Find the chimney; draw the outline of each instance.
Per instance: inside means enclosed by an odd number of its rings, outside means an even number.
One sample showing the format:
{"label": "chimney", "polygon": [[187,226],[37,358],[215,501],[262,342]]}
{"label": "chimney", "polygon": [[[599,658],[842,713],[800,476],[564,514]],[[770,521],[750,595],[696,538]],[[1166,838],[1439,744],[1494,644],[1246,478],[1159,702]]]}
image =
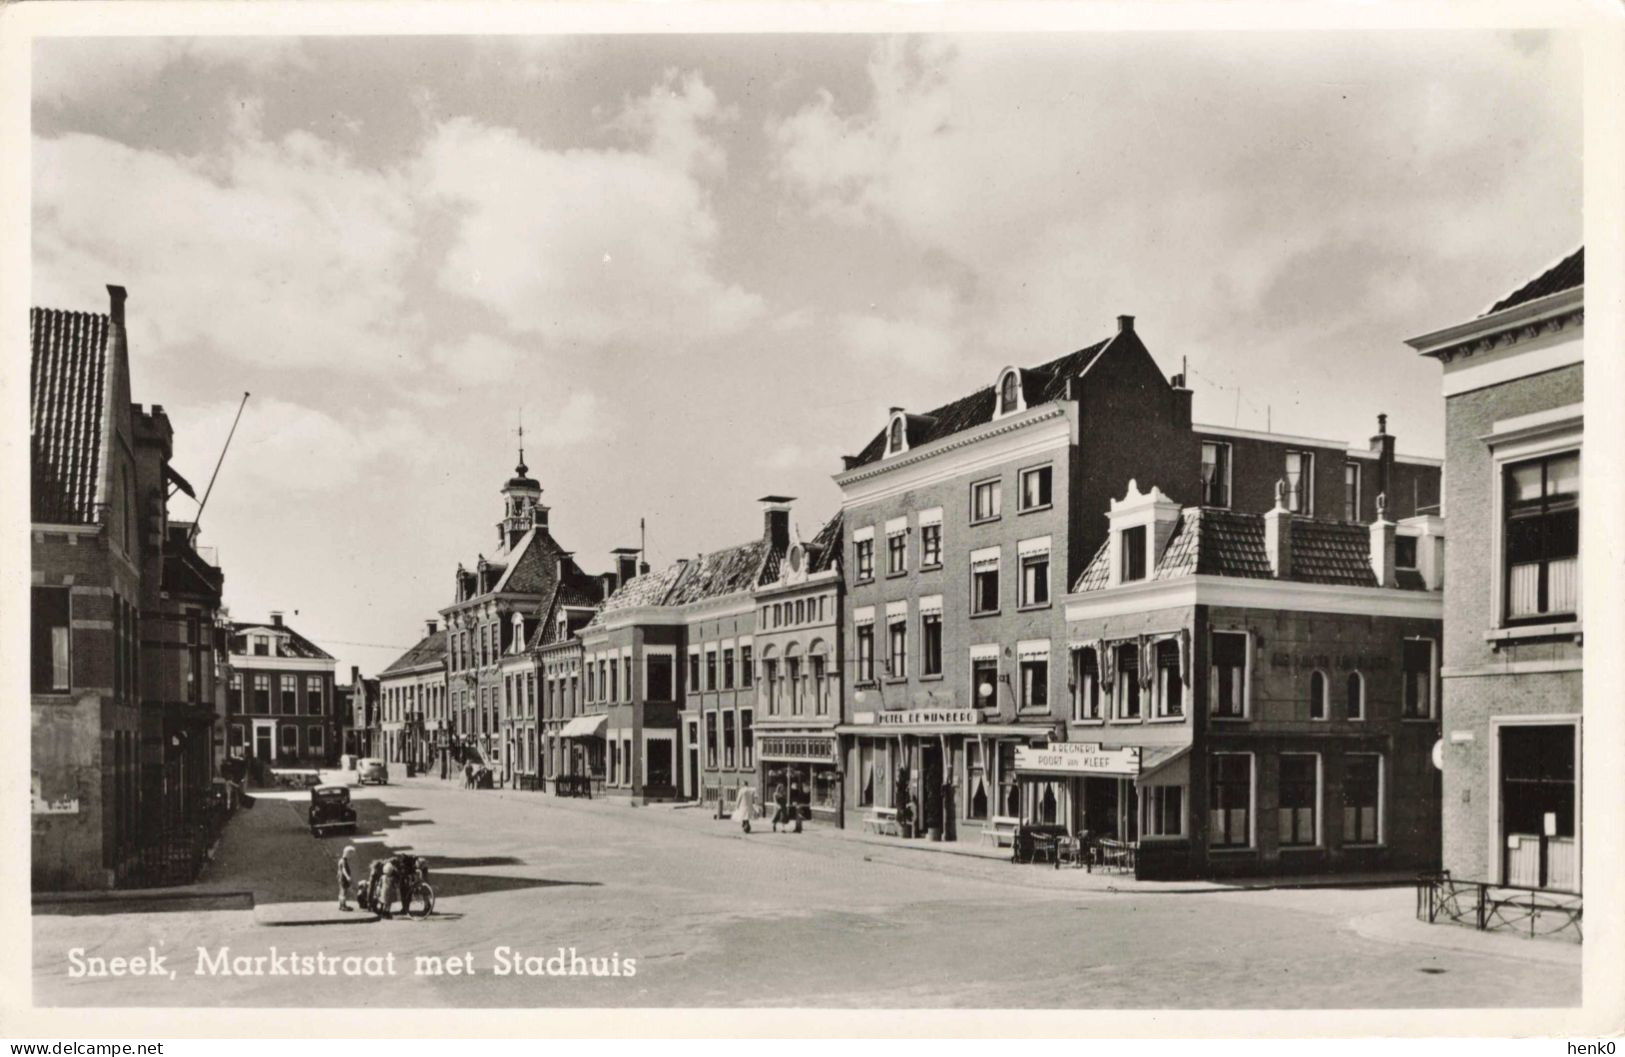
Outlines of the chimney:
{"label": "chimney", "polygon": [[645,560],[640,560],[638,564],[638,571],[639,575],[647,575],[651,570],[649,563]]}
{"label": "chimney", "polygon": [[360,677],[359,666],[353,665],[351,667],[351,684],[353,685],[360,682]]}
{"label": "chimney", "polygon": [[1129,334],[1134,333],[1134,321],[1135,317],[1132,315],[1118,315],[1117,317],[1119,334]]}
{"label": "chimney", "polygon": [[1405,529],[1404,535],[1414,539],[1416,548],[1415,567],[1426,588],[1431,591],[1442,590],[1444,575],[1445,519],[1438,514],[1424,514],[1406,518],[1399,522],[1397,527]]}
{"label": "chimney", "polygon": [[1292,538],[1291,534],[1292,514],[1285,508],[1286,484],[1284,480],[1278,480],[1275,489],[1275,506],[1264,514],[1265,544],[1266,552],[1276,579],[1289,577],[1292,567]]}
{"label": "chimney", "polygon": [[616,570],[615,575],[617,588],[631,580],[637,575],[638,555],[638,549],[629,547],[621,547],[611,551],[615,559]]}
{"label": "chimney", "polygon": [[789,523],[791,497],[772,495],[762,497],[759,501],[764,504],[764,538],[772,550],[783,552],[788,549],[790,540]]}
{"label": "chimney", "polygon": [[1378,421],[1378,432],[1371,437],[1371,450],[1377,454],[1377,479],[1374,486],[1377,494],[1386,495],[1392,491],[1392,471],[1395,455],[1395,437],[1386,431],[1387,415],[1381,412],[1377,417]]}
{"label": "chimney", "polygon": [[1376,518],[1369,527],[1370,541],[1370,562],[1373,573],[1379,586],[1391,588],[1397,586],[1396,563],[1396,524],[1387,519],[1387,502],[1385,494],[1379,493],[1376,498]]}
{"label": "chimney", "polygon": [[125,322],[125,304],[127,297],[127,292],[124,287],[115,285],[107,285],[110,302],[109,314],[112,324],[122,327]]}
{"label": "chimney", "polygon": [[434,619],[428,619],[426,622],[426,633],[431,636],[437,633],[438,629],[438,622]]}
{"label": "chimney", "polygon": [[557,557],[556,566],[556,576],[558,581],[562,583],[566,576],[569,562],[574,552],[560,551]]}
{"label": "chimney", "polygon": [[270,619],[273,626],[280,628],[284,626],[284,613],[281,611],[270,611]]}

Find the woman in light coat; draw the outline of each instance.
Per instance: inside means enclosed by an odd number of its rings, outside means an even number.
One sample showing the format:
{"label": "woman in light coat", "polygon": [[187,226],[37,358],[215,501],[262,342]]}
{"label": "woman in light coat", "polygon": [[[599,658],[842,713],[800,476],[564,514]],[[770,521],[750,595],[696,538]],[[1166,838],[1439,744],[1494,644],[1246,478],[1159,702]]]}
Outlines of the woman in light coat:
{"label": "woman in light coat", "polygon": [[747,785],[741,785],[738,790],[735,806],[731,818],[741,823],[742,831],[747,834],[751,832],[751,821],[755,816],[755,798],[754,787]]}

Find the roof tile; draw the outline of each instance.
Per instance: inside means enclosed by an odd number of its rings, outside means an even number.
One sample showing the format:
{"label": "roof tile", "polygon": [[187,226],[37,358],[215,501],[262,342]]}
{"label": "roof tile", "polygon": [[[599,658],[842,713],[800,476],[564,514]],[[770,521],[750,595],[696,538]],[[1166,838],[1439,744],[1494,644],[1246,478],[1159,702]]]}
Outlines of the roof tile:
{"label": "roof tile", "polygon": [[33,522],[65,524],[95,524],[97,517],[106,382],[111,319],[104,315],[33,307],[30,312],[31,348],[31,493]]}

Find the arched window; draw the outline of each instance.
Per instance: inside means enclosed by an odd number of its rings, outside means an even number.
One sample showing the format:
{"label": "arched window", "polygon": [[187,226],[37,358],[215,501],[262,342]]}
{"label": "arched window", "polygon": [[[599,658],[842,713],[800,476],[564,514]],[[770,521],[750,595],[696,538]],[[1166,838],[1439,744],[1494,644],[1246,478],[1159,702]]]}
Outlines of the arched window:
{"label": "arched window", "polygon": [[1327,679],[1324,673],[1317,670],[1311,674],[1309,711],[1311,720],[1323,720],[1327,718]]}
{"label": "arched window", "polygon": [[1000,386],[1000,414],[1010,414],[1018,409],[1018,378],[1016,372],[1012,370],[1007,372],[1002,379]]}
{"label": "arched window", "polygon": [[1346,683],[1346,715],[1348,719],[1359,720],[1364,718],[1364,695],[1363,676],[1357,671],[1353,671],[1348,675]]}
{"label": "arched window", "polygon": [[899,416],[891,422],[889,434],[889,453],[894,454],[903,451],[903,420]]}

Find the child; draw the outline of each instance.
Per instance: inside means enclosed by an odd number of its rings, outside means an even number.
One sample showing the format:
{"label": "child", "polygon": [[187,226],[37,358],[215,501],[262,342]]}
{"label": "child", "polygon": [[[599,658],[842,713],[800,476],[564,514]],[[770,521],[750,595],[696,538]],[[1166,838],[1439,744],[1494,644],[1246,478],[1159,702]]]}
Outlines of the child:
{"label": "child", "polygon": [[348,900],[349,893],[353,880],[350,868],[350,859],[354,852],[353,846],[346,846],[339,857],[337,869],[337,879],[339,887],[339,911],[346,911],[351,910]]}

